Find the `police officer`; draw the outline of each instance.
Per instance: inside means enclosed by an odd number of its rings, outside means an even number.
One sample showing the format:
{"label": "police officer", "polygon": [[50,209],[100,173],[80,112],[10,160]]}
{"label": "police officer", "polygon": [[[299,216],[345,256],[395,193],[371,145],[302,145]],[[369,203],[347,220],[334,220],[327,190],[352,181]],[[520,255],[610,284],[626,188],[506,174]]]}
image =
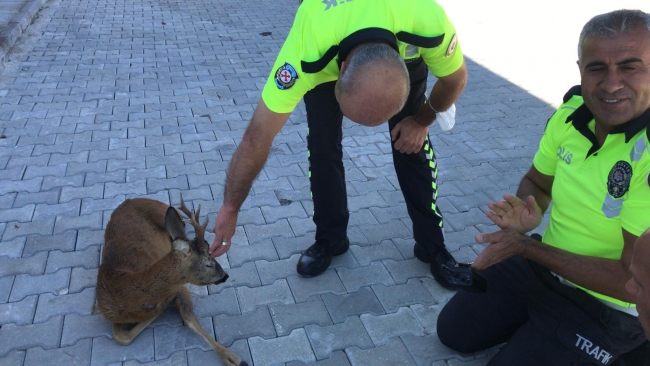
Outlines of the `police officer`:
{"label": "police officer", "polygon": [[[650,226],[650,132],[650,14],[631,10],[620,10],[594,17],[584,27],[580,35],[578,64],[581,76],[581,85],[570,90],[561,105],[549,120],[531,168],[521,181],[516,195],[504,195],[505,200],[488,205],[491,211],[488,215],[502,230],[497,232],[477,235],[477,242],[488,244],[473,264],[489,282],[485,295],[459,291],[441,311],[437,324],[439,339],[454,350],[473,353],[507,342],[487,365],[609,365],[646,341],[633,304],[636,298],[625,292],[633,246],[638,236]],[[553,199],[549,224],[540,242],[524,234],[540,225],[542,215]]]}
{"label": "police officer", "polygon": [[[444,245],[441,213],[436,204],[437,190],[437,164],[428,136],[428,128],[436,119],[437,112],[447,110],[456,101],[466,82],[467,72],[454,28],[441,7],[432,0],[367,0],[327,1],[306,0],[299,7],[292,27],[272,69],[255,112],[229,167],[222,206],[215,222],[215,240],[210,249],[213,256],[221,255],[230,248],[230,241],[235,231],[238,212],[254,180],[266,161],[273,138],[280,130],[299,101],[304,97],[308,124],[309,173],[314,207],[313,219],[316,226],[315,243],[302,254],[297,265],[298,274],[305,277],[317,276],[327,269],[333,257],[348,250],[347,228],[349,216],[341,146],[343,116],[364,126],[375,126],[388,120],[392,143],[394,164],[399,182],[413,226],[415,256],[431,264],[432,275],[444,286],[451,287],[441,266],[456,263]],[[427,99],[426,84],[428,70],[438,78]]]}

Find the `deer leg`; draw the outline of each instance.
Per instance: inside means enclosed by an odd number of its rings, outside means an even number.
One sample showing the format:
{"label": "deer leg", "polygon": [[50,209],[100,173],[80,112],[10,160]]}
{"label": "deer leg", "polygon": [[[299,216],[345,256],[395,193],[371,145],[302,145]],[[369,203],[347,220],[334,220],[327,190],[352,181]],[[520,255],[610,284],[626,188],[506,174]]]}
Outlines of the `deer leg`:
{"label": "deer leg", "polygon": [[246,362],[241,360],[234,352],[215,341],[201,326],[194,313],[192,301],[188,289],[183,287],[178,293],[174,301],[174,304],[178,309],[187,327],[202,337],[211,347],[223,361],[228,366],[248,366]]}
{"label": "deer leg", "polygon": [[128,345],[149,325],[158,317],[163,313],[165,309],[163,307],[162,309],[158,309],[150,319],[145,321],[133,324],[113,323],[113,332],[114,340],[119,344],[124,345]]}

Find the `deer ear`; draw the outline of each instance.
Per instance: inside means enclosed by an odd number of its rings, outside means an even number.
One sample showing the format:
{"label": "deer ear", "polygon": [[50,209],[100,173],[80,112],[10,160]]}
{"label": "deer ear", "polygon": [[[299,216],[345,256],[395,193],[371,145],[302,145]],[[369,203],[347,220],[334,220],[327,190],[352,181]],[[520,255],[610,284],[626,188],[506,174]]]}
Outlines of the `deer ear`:
{"label": "deer ear", "polygon": [[176,239],[182,239],[188,241],[186,236],[184,224],[180,216],[175,208],[170,206],[167,210],[165,217],[165,228],[168,233],[172,238],[172,241],[176,241]]}
{"label": "deer ear", "polygon": [[181,239],[177,239],[179,240],[174,240],[172,244],[173,250],[177,251],[183,254],[184,258],[188,256],[190,252],[190,246],[188,241]]}

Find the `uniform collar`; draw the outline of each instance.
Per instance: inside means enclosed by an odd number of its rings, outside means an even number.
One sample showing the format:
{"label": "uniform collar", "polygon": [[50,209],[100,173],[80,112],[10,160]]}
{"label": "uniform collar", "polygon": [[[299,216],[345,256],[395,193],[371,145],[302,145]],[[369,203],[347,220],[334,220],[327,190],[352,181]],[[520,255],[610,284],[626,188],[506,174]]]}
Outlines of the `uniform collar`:
{"label": "uniform collar", "polygon": [[[568,116],[565,122],[567,123],[572,122],[574,128],[591,141],[593,145],[587,155],[588,156],[596,152],[599,148],[594,132],[589,129],[588,125],[594,119],[593,114],[583,102],[572,114]],[[625,143],[628,143],[636,134],[645,129],[650,141],[650,130],[647,129],[650,125],[650,109],[648,109],[640,116],[621,125],[617,126],[610,131],[609,134],[614,134],[625,133]],[[577,92],[574,95],[581,95],[581,89],[571,89]]]}

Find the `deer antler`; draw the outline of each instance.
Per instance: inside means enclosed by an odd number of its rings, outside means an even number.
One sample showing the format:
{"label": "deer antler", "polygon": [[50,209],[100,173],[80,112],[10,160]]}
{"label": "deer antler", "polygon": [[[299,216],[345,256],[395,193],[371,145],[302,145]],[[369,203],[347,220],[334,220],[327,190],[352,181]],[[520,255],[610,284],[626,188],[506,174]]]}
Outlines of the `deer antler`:
{"label": "deer antler", "polygon": [[182,194],[180,194],[180,201],[181,205],[179,208],[186,216],[190,218],[190,223],[193,227],[196,233],[196,237],[205,240],[205,232],[207,227],[208,221],[207,215],[203,224],[199,224],[201,206],[199,205],[195,213],[191,211],[186,207]]}

